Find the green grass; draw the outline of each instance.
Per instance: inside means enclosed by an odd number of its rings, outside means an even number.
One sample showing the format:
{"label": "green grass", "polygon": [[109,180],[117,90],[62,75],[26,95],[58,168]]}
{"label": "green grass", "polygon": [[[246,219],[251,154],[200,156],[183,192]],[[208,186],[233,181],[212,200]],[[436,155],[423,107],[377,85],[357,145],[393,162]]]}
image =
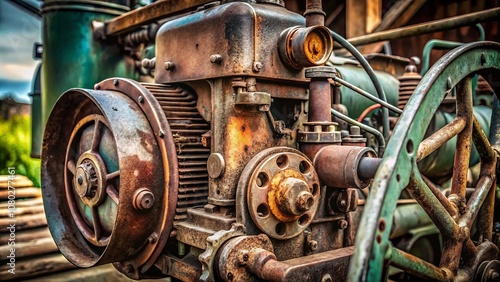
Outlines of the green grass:
{"label": "green grass", "polygon": [[31,144],[31,116],[15,116],[8,120],[4,120],[0,119],[0,174],[4,175],[8,174],[8,167],[15,167],[16,174],[27,176],[32,181],[36,187],[40,187],[40,160],[31,158],[30,156]]}

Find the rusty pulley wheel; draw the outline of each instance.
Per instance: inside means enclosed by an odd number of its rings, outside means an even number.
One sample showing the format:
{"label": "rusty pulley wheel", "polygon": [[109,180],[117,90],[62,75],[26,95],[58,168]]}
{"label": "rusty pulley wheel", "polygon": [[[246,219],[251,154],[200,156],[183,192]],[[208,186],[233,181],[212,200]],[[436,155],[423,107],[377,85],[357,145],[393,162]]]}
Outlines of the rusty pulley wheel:
{"label": "rusty pulley wheel", "polygon": [[[495,148],[499,146],[500,127],[499,104],[494,105],[489,138],[474,114],[472,102],[472,78],[476,73],[486,77],[498,96],[500,92],[499,84],[494,80],[500,73],[500,44],[492,42],[478,42],[464,45],[453,50],[440,59],[426,74],[415,90],[396,125],[387,146],[387,150],[372,182],[370,194],[365,204],[360,224],[363,228],[357,231],[355,244],[356,248],[350,264],[348,281],[380,281],[383,275],[382,270],[384,265],[391,264],[410,274],[430,280],[445,281],[472,281],[476,270],[482,262],[497,259],[500,250],[492,241],[493,223],[498,212],[495,208],[496,180],[498,153]],[[443,239],[443,247],[440,262],[435,265],[398,248],[389,241],[393,218],[400,194],[405,189],[424,210],[435,225]],[[417,163],[442,146],[455,135],[457,139],[449,196],[444,195],[439,188],[423,176]],[[425,139],[425,134],[433,116],[447,94],[453,93],[456,88],[456,118],[432,135]],[[479,179],[468,197],[467,176],[472,146],[475,145],[479,153],[481,164]]]}
{"label": "rusty pulley wheel", "polygon": [[112,262],[126,262],[126,275],[137,278],[149,267],[144,268],[157,248],[164,249],[159,240],[165,231],[169,233],[169,222],[165,220],[167,204],[165,202],[169,174],[164,171],[165,162],[157,136],[142,109],[128,96],[118,91],[71,89],[61,96],[54,108],[47,122],[43,145],[42,164],[42,187],[45,209],[49,227],[55,242],[65,257],[77,266],[85,267]]}

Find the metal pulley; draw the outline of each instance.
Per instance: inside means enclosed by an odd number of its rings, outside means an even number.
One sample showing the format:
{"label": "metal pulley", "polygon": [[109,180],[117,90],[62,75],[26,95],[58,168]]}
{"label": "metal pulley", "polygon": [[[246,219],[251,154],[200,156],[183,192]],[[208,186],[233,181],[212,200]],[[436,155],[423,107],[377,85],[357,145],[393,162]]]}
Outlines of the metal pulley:
{"label": "metal pulley", "polygon": [[[159,140],[142,110],[130,97],[118,91],[73,89],[66,92],[58,101],[47,122],[43,146],[42,169],[44,203],[50,230],[57,246],[69,261],[81,267],[87,267],[112,262],[123,261],[130,277],[139,277],[140,268],[148,268],[149,259],[162,248],[164,243],[161,239],[170,232],[164,225],[167,220],[163,215],[168,213],[168,196],[165,192],[165,185],[169,180],[169,175],[162,169],[169,161],[158,157],[162,155]],[[152,217],[159,220],[151,221]]]}

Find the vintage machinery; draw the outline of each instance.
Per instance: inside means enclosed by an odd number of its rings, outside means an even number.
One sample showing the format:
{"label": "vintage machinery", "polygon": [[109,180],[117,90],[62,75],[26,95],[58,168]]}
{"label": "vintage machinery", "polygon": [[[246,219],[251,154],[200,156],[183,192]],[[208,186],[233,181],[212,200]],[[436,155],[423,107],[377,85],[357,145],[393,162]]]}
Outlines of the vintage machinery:
{"label": "vintage machinery", "polygon": [[[45,126],[42,154],[42,187],[48,223],[55,242],[68,260],[82,268],[112,262],[117,269],[132,279],[170,277],[185,281],[289,281],[296,279],[307,281],[406,279],[412,275],[437,280],[494,281],[500,276],[498,242],[498,211],[495,207],[499,103],[489,109],[474,107],[471,79],[478,72],[498,94],[500,43],[480,42],[463,45],[447,54],[421,78],[406,59],[383,56],[375,72],[354,47],[323,25],[324,15],[320,1],[307,1],[305,17],[288,11],[281,0],[250,1],[164,1],[100,22],[83,23],[79,29],[93,27],[92,38],[85,38],[87,49],[112,61],[111,66],[92,57],[90,66],[105,64],[106,68],[92,68],[93,79],[117,71],[116,76],[95,82],[93,89],[81,82],[65,92],[54,104]],[[59,21],[76,9],[106,13],[120,9],[120,5],[85,1],[70,1],[58,11],[51,10],[57,1],[46,1],[46,21]],[[355,59],[331,58],[335,41],[351,52]],[[69,62],[49,60],[57,50],[45,53],[44,72]],[[140,60],[142,47],[154,43],[155,57]],[[484,20],[498,18],[499,8],[472,16]],[[468,175],[469,167],[481,163],[477,181]],[[429,247],[428,253],[419,256],[414,250],[421,246]],[[46,75],[44,90],[49,88],[55,77]],[[141,81],[131,79],[141,74]]]}

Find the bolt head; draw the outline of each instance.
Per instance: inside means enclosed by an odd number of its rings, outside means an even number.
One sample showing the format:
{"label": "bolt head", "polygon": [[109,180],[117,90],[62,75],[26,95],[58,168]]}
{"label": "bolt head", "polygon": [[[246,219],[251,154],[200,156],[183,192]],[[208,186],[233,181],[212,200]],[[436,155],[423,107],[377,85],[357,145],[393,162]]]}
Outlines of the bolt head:
{"label": "bolt head", "polygon": [[313,240],[311,240],[310,242],[309,240],[308,246],[310,251],[314,251],[313,252],[317,250],[318,245],[317,241]]}
{"label": "bolt head", "polygon": [[348,225],[348,222],[346,220],[342,219],[337,222],[337,227],[340,229],[346,229]]}
{"label": "bolt head", "polygon": [[158,238],[158,236],[156,232],[153,232],[148,238],[148,243],[153,244],[157,242]]}
{"label": "bolt head", "polygon": [[142,67],[147,68],[145,69],[149,68],[149,62],[150,60],[146,58],[147,59],[143,59],[141,62]]}
{"label": "bolt head", "polygon": [[210,62],[214,64],[220,64],[222,61],[222,56],[219,54],[212,54],[210,57]]}
{"label": "bolt head", "polygon": [[164,65],[165,70],[169,71],[174,70],[175,66],[176,65],[172,62],[165,62]]}
{"label": "bolt head", "polygon": [[254,62],[253,66],[253,70],[256,72],[262,71],[261,70],[263,66],[264,65],[260,62]]}
{"label": "bolt head", "polygon": [[152,208],[154,204],[155,198],[153,193],[147,188],[141,188],[136,192],[134,197],[133,204],[134,208],[138,209],[139,210],[146,210]]}

